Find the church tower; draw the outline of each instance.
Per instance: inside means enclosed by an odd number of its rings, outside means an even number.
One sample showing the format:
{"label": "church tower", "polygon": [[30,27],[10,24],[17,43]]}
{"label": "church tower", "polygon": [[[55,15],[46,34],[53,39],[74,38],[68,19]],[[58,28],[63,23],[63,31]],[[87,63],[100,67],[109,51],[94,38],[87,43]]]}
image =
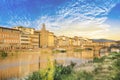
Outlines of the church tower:
{"label": "church tower", "polygon": [[42,25],[42,29],[41,30],[45,31],[46,29],[44,22]]}
{"label": "church tower", "polygon": [[46,31],[46,27],[45,24],[42,24],[42,27],[40,33],[40,47],[44,48],[49,47],[55,46],[54,45],[54,34],[53,33],[48,31],[47,29]]}
{"label": "church tower", "polygon": [[43,22],[42,27],[40,33],[40,47],[47,47],[48,45],[48,31],[47,31],[44,23]]}

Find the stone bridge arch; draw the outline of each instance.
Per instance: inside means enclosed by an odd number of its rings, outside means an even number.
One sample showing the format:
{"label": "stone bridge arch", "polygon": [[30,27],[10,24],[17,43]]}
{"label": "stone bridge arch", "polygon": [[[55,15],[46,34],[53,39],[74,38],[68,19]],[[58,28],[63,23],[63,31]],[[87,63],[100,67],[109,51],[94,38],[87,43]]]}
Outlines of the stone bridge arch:
{"label": "stone bridge arch", "polygon": [[[89,49],[93,50],[93,56],[95,57],[99,57],[105,55],[107,55],[109,51],[109,47],[108,46],[100,45],[84,45],[84,49]],[[103,50],[103,53],[100,52]],[[105,53],[105,54],[104,55],[104,53]]]}

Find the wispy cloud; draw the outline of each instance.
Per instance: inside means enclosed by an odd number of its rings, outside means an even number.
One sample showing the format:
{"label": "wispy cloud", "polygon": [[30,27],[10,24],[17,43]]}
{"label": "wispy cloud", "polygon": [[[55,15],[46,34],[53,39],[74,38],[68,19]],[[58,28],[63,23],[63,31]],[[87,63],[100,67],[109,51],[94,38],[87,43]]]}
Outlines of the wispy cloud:
{"label": "wispy cloud", "polygon": [[116,4],[117,3],[112,0],[107,1],[103,0],[98,0],[98,5],[97,3],[96,5],[97,1],[95,2],[93,1],[89,3],[89,2],[86,1],[88,0],[77,0],[79,1],[71,2],[73,3],[69,2],[67,3],[63,6],[57,9],[60,9],[55,13],[58,15],[54,16],[47,16],[39,17],[41,18],[36,20],[36,21],[39,27],[41,23],[46,23],[48,28],[55,32],[56,34],[61,35],[61,34],[64,35],[72,36],[76,35],[81,36],[85,36],[89,37],[87,36],[94,38],[98,37],[99,34],[99,38],[102,37],[107,37],[103,35],[105,32],[109,31],[109,29],[110,25],[103,23],[107,20],[107,16],[110,11]]}

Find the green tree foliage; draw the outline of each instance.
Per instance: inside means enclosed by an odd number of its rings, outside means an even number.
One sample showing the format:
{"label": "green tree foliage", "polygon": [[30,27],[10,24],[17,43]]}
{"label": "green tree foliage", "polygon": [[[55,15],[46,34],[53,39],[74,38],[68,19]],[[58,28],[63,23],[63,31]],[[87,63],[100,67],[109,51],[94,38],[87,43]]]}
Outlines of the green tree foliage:
{"label": "green tree foliage", "polygon": [[26,80],[43,80],[41,74],[38,72],[33,72],[31,76],[30,74]]}
{"label": "green tree foliage", "polygon": [[84,71],[82,72],[80,72],[76,75],[78,76],[76,80],[94,80],[94,78],[92,74],[92,73]]}
{"label": "green tree foliage", "polygon": [[120,70],[120,59],[117,59],[114,64],[115,67],[119,70]]}
{"label": "green tree foliage", "polygon": [[104,56],[100,58],[96,57],[93,59],[93,62],[96,63],[102,63],[105,59],[106,56]]}
{"label": "green tree foliage", "polygon": [[4,51],[0,51],[1,58],[2,57],[4,58],[8,56],[8,53]]}
{"label": "green tree foliage", "polygon": [[[61,65],[55,64],[54,68],[51,64],[50,66],[50,62],[48,65],[49,67],[46,72],[44,69],[44,71],[36,72],[35,71],[32,75],[28,76],[29,77],[25,80],[66,80],[64,79],[69,80],[65,78],[67,78],[67,76],[71,75],[73,71],[73,67],[75,66],[75,63],[71,62],[71,64],[67,66],[66,66]],[[69,78],[70,78],[70,77],[69,76]]]}
{"label": "green tree foliage", "polygon": [[113,79],[114,80],[120,80],[120,72],[118,72]]}
{"label": "green tree foliage", "polygon": [[112,79],[115,80],[120,80],[120,57],[119,59],[117,55],[116,58],[117,56],[117,60],[114,62],[114,66],[116,70],[116,74],[114,78]]}
{"label": "green tree foliage", "polygon": [[67,66],[59,65],[56,64],[55,66],[54,79],[55,80],[62,80],[66,77],[65,76],[71,75],[69,74],[72,74],[73,70],[74,65],[75,67],[75,63],[71,62],[71,64]]}

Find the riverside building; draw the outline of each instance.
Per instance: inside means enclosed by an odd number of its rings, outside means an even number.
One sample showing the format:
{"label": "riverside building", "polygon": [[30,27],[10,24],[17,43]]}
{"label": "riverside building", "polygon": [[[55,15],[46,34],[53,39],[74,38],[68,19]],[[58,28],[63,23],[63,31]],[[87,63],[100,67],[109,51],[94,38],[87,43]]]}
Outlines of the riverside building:
{"label": "riverside building", "polygon": [[91,39],[80,37],[76,36],[72,38],[71,37],[63,36],[55,36],[54,33],[50,32],[51,31],[46,30],[46,28],[45,24],[42,24],[42,26],[41,30],[36,30],[33,28],[31,28],[20,26],[15,27],[11,28],[0,27],[0,49],[27,49],[40,48],[55,47],[70,47],[70,46],[74,47],[93,46],[108,46],[108,47],[113,44],[115,44],[115,42],[95,42]]}
{"label": "riverside building", "polygon": [[20,42],[21,45],[19,46],[23,49],[30,48],[39,48],[39,34],[37,34],[35,33],[35,29],[33,28],[31,28],[20,26],[12,28],[15,29],[16,29],[21,31]]}
{"label": "riverside building", "polygon": [[5,50],[10,49],[14,49],[19,48],[20,44],[20,31],[15,29],[8,28],[2,27],[0,27],[0,49],[4,49]]}
{"label": "riverside building", "polygon": [[40,47],[44,48],[47,47],[54,47],[55,45],[55,37],[54,33],[50,32],[47,30],[46,31],[45,23],[44,25],[43,23],[42,28],[40,32]]}

